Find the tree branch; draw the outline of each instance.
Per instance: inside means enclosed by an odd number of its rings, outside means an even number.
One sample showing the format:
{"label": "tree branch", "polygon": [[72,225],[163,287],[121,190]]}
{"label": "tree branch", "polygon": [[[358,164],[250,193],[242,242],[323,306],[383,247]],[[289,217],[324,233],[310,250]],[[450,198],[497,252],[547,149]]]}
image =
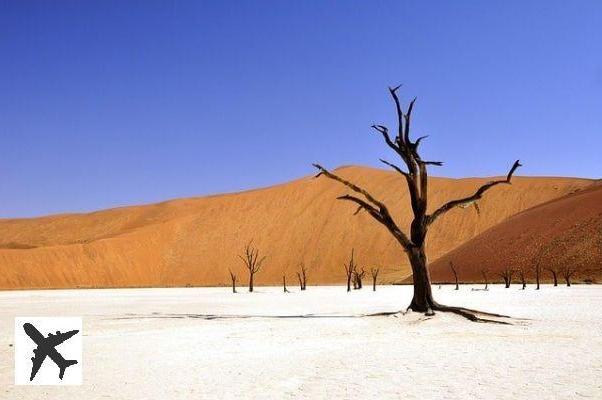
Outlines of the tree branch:
{"label": "tree branch", "polygon": [[321,176],[319,175],[324,175],[331,179],[335,180],[343,184],[348,187],[354,191],[363,195],[366,199],[380,208],[386,208],[386,206],[381,202],[377,200],[368,192],[365,189],[361,188],[354,184],[332,173],[317,163],[312,165],[321,172],[315,177]]}
{"label": "tree branch", "polygon": [[425,165],[429,165],[442,166],[443,164],[443,162],[437,161],[424,161],[420,160],[419,163]]}
{"label": "tree branch", "polygon": [[409,175],[408,173],[404,171],[399,167],[383,159],[379,159],[381,162],[389,166],[398,172],[405,177],[408,177]]}
{"label": "tree branch", "polygon": [[396,92],[402,85],[397,85],[399,86],[393,88],[389,87],[389,91],[395,102],[398,120],[398,135],[396,139],[400,145],[400,147],[407,145],[404,139],[404,125],[403,121],[404,115],[400,102]]}
{"label": "tree branch", "polygon": [[329,178],[339,182],[350,188],[354,191],[363,195],[370,203],[374,204],[374,206],[356,197],[348,195],[340,196],[338,199],[352,201],[368,211],[374,218],[388,229],[396,238],[406,251],[413,247],[413,243],[407,237],[396,224],[385,204],[375,199],[370,193],[354,184],[330,172],[318,164],[312,164],[321,172],[316,176],[324,175]]}
{"label": "tree branch", "polygon": [[492,181],[480,187],[473,195],[460,199],[451,201],[445,204],[438,209],[431,215],[428,218],[428,224],[432,224],[437,218],[455,207],[468,205],[482,198],[483,195],[486,191],[499,184],[511,184],[511,179],[516,169],[521,166],[519,160],[516,160],[509,172],[505,180]]}
{"label": "tree branch", "polygon": [[407,113],[405,115],[404,139],[406,145],[410,145],[411,143],[409,136],[411,119],[411,115],[415,102],[417,99],[416,97],[410,102]]}
{"label": "tree branch", "polygon": [[362,209],[364,209],[372,215],[376,219],[382,222],[382,216],[377,209],[372,206],[366,202],[354,196],[348,195],[338,196],[336,200],[345,200],[353,202],[358,204],[358,208],[354,214],[355,215]]}
{"label": "tree branch", "polygon": [[378,131],[383,136],[384,140],[388,146],[394,150],[397,154],[401,156],[402,154],[400,149],[391,139],[388,132],[388,128],[382,125],[376,125],[376,124],[371,126],[374,130]]}

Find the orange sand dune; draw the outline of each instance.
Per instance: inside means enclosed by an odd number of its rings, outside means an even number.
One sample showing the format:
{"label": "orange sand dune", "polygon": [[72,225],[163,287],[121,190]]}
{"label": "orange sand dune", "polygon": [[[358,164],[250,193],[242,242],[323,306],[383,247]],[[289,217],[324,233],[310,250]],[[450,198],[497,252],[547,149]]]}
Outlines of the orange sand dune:
{"label": "orange sand dune", "polygon": [[490,277],[499,281],[498,273],[507,267],[528,269],[529,280],[534,280],[535,263],[541,256],[541,264],[544,268],[543,277],[546,281],[551,281],[551,274],[544,269],[550,267],[560,269],[568,265],[578,269],[576,280],[593,280],[599,282],[602,278],[602,185],[595,185],[590,188],[535,207],[516,215],[486,231],[435,261],[431,266],[432,277],[434,281],[452,281],[452,274],[449,265],[450,260],[456,265],[460,279],[466,281],[481,281],[481,269],[488,269]]}
{"label": "orange sand dune", "polygon": [[[334,199],[347,191],[341,185],[327,179],[306,177],[286,184],[241,193],[174,200],[151,205],[118,208],[85,214],[58,215],[39,218],[0,220],[0,288],[42,288],[211,285],[228,284],[228,268],[244,273],[237,255],[250,239],[268,256],[263,271],[256,276],[259,284],[280,284],[284,271],[293,282],[297,264],[303,260],[311,269],[309,284],[341,282],[344,277],[342,265],[354,247],[357,260],[368,269],[372,266],[382,266],[384,282],[398,281],[410,275],[406,259],[387,231],[365,214],[354,216],[355,206]],[[434,225],[429,240],[429,253],[432,261],[507,218],[530,207],[582,190],[592,184],[591,179],[516,177],[512,186],[501,185],[495,188],[480,202],[481,216],[473,208],[452,210]],[[366,187],[389,204],[403,227],[407,227],[411,218],[405,182],[396,173],[364,167],[344,167],[337,170],[340,174]],[[491,178],[472,178],[462,179],[432,178],[429,196],[432,209],[447,200],[469,194]]]}

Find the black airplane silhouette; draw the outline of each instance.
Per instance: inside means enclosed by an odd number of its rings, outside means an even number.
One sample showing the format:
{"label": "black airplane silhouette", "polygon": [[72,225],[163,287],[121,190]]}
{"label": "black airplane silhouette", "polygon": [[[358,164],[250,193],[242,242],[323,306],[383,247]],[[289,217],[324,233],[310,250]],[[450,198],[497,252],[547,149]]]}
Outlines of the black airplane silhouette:
{"label": "black airplane silhouette", "polygon": [[65,370],[69,366],[79,363],[75,360],[65,360],[63,356],[54,348],[79,332],[79,330],[74,330],[63,333],[57,330],[56,335],[49,333],[46,339],[31,323],[25,323],[23,326],[24,330],[29,337],[37,344],[37,348],[33,350],[35,356],[31,358],[33,364],[30,379],[32,381],[47,356],[60,368],[59,377],[62,380]]}

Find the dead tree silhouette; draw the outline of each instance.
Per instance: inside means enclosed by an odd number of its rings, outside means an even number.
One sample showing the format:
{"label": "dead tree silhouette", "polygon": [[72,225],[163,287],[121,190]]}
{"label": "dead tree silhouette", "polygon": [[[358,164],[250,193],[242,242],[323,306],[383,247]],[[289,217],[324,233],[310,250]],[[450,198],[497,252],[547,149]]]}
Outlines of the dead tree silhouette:
{"label": "dead tree silhouette", "polygon": [[283,274],[283,289],[284,293],[289,293],[289,292],[286,285],[286,274]]}
{"label": "dead tree silhouette", "polygon": [[552,274],[553,280],[553,286],[558,286],[558,272],[559,272],[557,267],[549,267],[545,269],[550,272]]}
{"label": "dead tree silhouette", "polygon": [[455,281],[455,286],[456,284],[455,290],[459,290],[458,274],[456,269],[454,266],[453,262],[450,261],[449,264],[452,271],[454,275]]}
{"label": "dead tree silhouette", "polygon": [[509,288],[511,284],[514,271],[512,268],[507,267],[498,274],[503,280],[505,285],[505,288]]}
{"label": "dead tree silhouette", "polygon": [[[407,310],[433,315],[434,311],[451,312],[475,321],[486,321],[477,315],[489,315],[480,311],[448,306],[437,303],[433,298],[425,245],[428,230],[437,219],[456,207],[465,207],[476,204],[488,190],[499,184],[509,184],[516,169],[521,166],[518,160],[514,162],[505,179],[491,181],[481,186],[471,196],[449,201],[442,205],[433,212],[428,215],[428,166],[441,166],[442,162],[425,160],[419,155],[418,148],[425,136],[420,137],[413,142],[410,137],[410,130],[413,107],[416,99],[411,101],[406,111],[403,110],[397,94],[398,87],[388,89],[395,104],[397,116],[397,132],[394,139],[390,136],[388,128],[382,125],[373,125],[372,128],[382,135],[385,142],[407,167],[407,171],[385,160],[380,160],[395,170],[406,180],[413,213],[413,218],[409,234],[404,233],[394,220],[387,206],[366,190],[317,164],[313,164],[319,171],[316,177],[323,176],[341,183],[358,195],[344,194],[337,199],[353,202],[358,206],[355,214],[363,210],[386,228],[399,244],[408,257],[412,269],[413,279],[413,297]],[[496,317],[501,315],[489,314]]]}
{"label": "dead tree silhouette", "polygon": [[534,262],[535,266],[534,267],[536,282],[536,290],[540,290],[540,286],[541,274],[542,266],[541,266],[543,258],[549,250],[549,246],[542,246],[541,248],[536,255]]}
{"label": "dead tree silhouette", "polygon": [[297,272],[298,280],[299,280],[300,290],[304,291],[306,288],[308,272],[305,263],[301,262],[299,265],[299,272]]}
{"label": "dead tree silhouette", "polygon": [[249,272],[249,292],[253,292],[254,288],[254,275],[259,272],[266,257],[264,256],[260,258],[258,249],[252,245],[252,241],[245,246],[244,255],[239,255],[239,257],[243,262],[245,266]]}
{"label": "dead tree silhouette", "polygon": [[232,285],[232,289],[233,293],[237,293],[236,288],[237,275],[230,269],[229,268],[229,272],[231,279]]}
{"label": "dead tree silhouette", "polygon": [[348,264],[344,264],[345,271],[346,275],[347,285],[347,292],[351,292],[351,281],[354,274],[354,272],[357,266],[356,265],[354,259],[354,249],[352,249],[351,256],[350,260],[349,260]]}
{"label": "dead tree silhouette", "polygon": [[357,268],[356,268],[353,273],[353,283],[354,289],[358,290],[363,288],[363,284],[362,280],[365,274],[365,271],[363,267],[360,272],[359,270],[358,272]]}
{"label": "dead tree silhouette", "polygon": [[566,284],[569,288],[571,285],[571,279],[573,275],[577,272],[575,268],[570,266],[566,266],[562,268],[561,272],[564,278]]}
{"label": "dead tree silhouette", "polygon": [[486,269],[482,269],[481,271],[482,277],[483,275],[484,283],[485,285],[484,290],[488,290],[488,270]]}
{"label": "dead tree silhouette", "polygon": [[525,290],[526,288],[526,274],[524,268],[523,269],[522,267],[517,269],[517,272],[521,281],[522,286],[522,290]]}
{"label": "dead tree silhouette", "polygon": [[377,279],[380,269],[381,268],[371,268],[371,271],[373,291],[376,291],[376,285]]}

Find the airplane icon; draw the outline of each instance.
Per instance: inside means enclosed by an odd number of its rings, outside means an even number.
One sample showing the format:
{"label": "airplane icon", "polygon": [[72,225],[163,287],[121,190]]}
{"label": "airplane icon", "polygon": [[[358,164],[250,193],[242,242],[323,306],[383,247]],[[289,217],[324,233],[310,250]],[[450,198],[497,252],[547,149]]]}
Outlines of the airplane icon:
{"label": "airplane icon", "polygon": [[75,360],[65,360],[63,356],[54,348],[79,332],[79,330],[74,330],[62,333],[58,330],[54,336],[51,332],[46,338],[30,323],[25,323],[23,326],[24,330],[29,337],[37,344],[37,348],[33,350],[35,356],[30,358],[33,364],[30,379],[32,381],[43,363],[47,356],[60,368],[59,377],[62,380],[66,368],[70,366],[79,363]]}

